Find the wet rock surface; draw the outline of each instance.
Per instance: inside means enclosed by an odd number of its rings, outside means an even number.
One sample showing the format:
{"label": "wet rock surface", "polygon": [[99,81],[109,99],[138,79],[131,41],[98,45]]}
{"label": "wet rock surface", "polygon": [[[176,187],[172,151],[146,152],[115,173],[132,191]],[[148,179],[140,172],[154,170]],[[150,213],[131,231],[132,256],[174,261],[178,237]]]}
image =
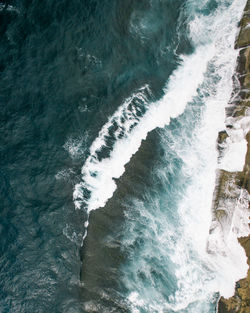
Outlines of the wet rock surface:
{"label": "wet rock surface", "polygon": [[[227,117],[231,117],[235,119],[242,118],[249,116],[250,108],[250,25],[250,1],[248,0],[240,24],[240,30],[239,35],[236,41],[235,48],[240,49],[237,64],[232,99],[226,111]],[[214,218],[223,223],[223,220],[230,218],[227,213],[227,212],[219,210],[219,202],[230,196],[225,189],[229,182],[237,188],[247,190],[250,194],[250,132],[248,132],[245,137],[248,144],[243,171],[239,172],[229,172],[222,170],[219,171],[217,177],[217,187],[214,200]],[[234,296],[228,299],[221,297],[218,304],[218,313],[232,313],[236,312],[243,313],[250,313],[250,268],[246,278],[242,279],[236,283],[235,292]],[[248,258],[248,264],[250,267],[250,236],[238,238],[238,240],[244,249]],[[218,137],[218,147],[223,146],[228,136],[226,131],[222,131]]]}

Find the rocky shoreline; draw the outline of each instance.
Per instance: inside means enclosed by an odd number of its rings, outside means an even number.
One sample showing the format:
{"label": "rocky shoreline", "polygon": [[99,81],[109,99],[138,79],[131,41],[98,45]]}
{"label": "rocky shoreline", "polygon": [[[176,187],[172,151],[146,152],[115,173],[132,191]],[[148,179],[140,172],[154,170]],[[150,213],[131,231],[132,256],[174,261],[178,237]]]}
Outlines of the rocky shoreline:
{"label": "rocky shoreline", "polygon": [[[219,133],[218,140],[218,151],[222,156],[233,131],[239,129],[239,124],[243,129],[244,138],[247,142],[247,149],[245,159],[245,164],[243,170],[239,171],[227,171],[223,169],[218,170],[217,177],[217,186],[214,197],[213,212],[213,220],[219,222],[221,228],[229,222],[231,226],[234,213],[225,209],[225,204],[227,200],[234,201],[235,205],[234,209],[236,210],[236,203],[241,201],[242,192],[245,193],[245,201],[248,205],[249,209],[250,177],[250,134],[249,127],[250,105],[250,0],[248,0],[244,10],[243,16],[240,22],[240,31],[236,41],[235,48],[239,50],[236,72],[234,79],[234,88],[231,100],[226,110],[227,117],[226,122],[226,130]],[[246,278],[242,279],[236,283],[235,292],[234,296],[228,299],[221,297],[218,304],[218,313],[231,313],[235,312],[244,313],[250,313],[250,268]],[[238,241],[245,250],[248,260],[248,265],[250,266],[250,235],[238,238]],[[223,229],[224,235],[227,230]],[[213,232],[213,227],[210,231]]]}

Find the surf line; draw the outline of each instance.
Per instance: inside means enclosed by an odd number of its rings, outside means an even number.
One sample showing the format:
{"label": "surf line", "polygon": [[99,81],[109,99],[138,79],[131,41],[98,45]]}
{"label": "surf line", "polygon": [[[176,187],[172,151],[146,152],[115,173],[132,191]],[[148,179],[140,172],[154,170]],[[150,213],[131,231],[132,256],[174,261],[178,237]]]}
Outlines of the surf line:
{"label": "surf line", "polygon": [[[83,166],[81,171],[82,175],[82,181],[74,186],[73,199],[76,209],[82,209],[86,210],[88,216],[91,211],[103,207],[107,201],[111,198],[116,188],[116,184],[114,180],[119,178],[125,172],[125,166],[140,147],[142,140],[146,139],[148,133],[158,127],[161,128],[169,124],[171,118],[175,118],[183,113],[188,102],[192,101],[193,97],[197,94],[197,89],[203,81],[204,73],[206,72],[208,61],[214,56],[214,46],[212,44],[198,46],[192,55],[185,55],[181,56],[179,66],[170,77],[164,90],[164,96],[158,101],[149,103],[146,112],[142,117],[132,116],[129,107],[130,101],[136,97],[146,104],[147,98],[147,94],[150,90],[148,85],[144,86],[135,94],[125,101],[103,127],[90,147],[90,154]],[[98,159],[98,152],[105,147],[106,143],[105,139],[109,136],[109,129],[114,123],[117,128],[122,131],[123,136],[119,136],[119,130],[117,133],[115,142],[108,158]],[[88,218],[85,224],[86,231],[83,240],[87,236]],[[136,122],[135,127],[130,128]]]}

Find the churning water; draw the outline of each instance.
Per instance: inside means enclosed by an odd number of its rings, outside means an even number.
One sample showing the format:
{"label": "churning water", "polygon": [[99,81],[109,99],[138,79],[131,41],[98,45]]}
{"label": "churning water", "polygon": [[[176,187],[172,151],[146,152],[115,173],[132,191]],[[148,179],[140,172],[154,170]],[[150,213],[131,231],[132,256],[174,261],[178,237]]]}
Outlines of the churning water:
{"label": "churning water", "polygon": [[[215,313],[218,295],[229,296],[233,295],[235,282],[247,273],[246,254],[237,242],[237,237],[248,233],[244,198],[238,205],[237,217],[226,240],[219,232],[209,234],[212,220],[211,211],[218,157],[216,147],[217,133],[224,128],[225,108],[230,98],[237,54],[234,48],[238,25],[246,0],[214,0],[72,1],[23,1],[0,2],[1,34],[1,69],[0,98],[2,111],[1,128],[2,139],[1,150],[1,188],[3,197],[0,223],[1,239],[1,312],[133,312],[137,313],[156,312]],[[221,167],[229,163],[237,167],[242,158],[221,161]]]}

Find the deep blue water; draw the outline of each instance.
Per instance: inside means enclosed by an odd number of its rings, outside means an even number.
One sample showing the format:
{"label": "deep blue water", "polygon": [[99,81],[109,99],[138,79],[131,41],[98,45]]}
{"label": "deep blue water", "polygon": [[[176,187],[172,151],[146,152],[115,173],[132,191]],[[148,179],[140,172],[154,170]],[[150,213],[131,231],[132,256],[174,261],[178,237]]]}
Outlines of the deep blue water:
{"label": "deep blue water", "polygon": [[[69,313],[84,312],[161,312],[156,302],[162,307],[163,312],[173,312],[171,308],[164,308],[163,302],[174,303],[172,296],[178,289],[175,273],[176,266],[171,258],[173,244],[182,231],[179,215],[175,214],[182,195],[192,180],[190,176],[183,176],[184,161],[180,155],[181,147],[191,148],[190,139],[201,121],[209,92],[216,94],[216,80],[222,79],[211,64],[211,79],[211,90],[201,86],[196,97],[179,119],[174,116],[165,128],[152,127],[138,152],[126,166],[125,175],[115,178],[118,187],[103,209],[88,213],[88,205],[83,201],[92,201],[91,188],[83,187],[79,210],[75,208],[74,190],[76,185],[82,182],[81,168],[93,154],[92,162],[110,158],[112,149],[120,139],[127,138],[140,123],[150,106],[164,96],[166,84],[172,75],[183,63],[183,55],[187,58],[195,53],[196,46],[202,46],[209,34],[199,41],[191,36],[190,24],[197,16],[202,21],[213,16],[218,8],[224,11],[229,10],[233,1],[135,0],[43,0],[0,1],[0,206],[0,312],[26,313],[33,312]],[[94,155],[91,151],[91,145],[95,139],[101,137],[99,132],[116,110],[143,86],[148,86],[143,99],[136,96],[126,108],[126,112],[115,121],[104,136],[106,143]],[[202,304],[205,313],[215,311],[216,293]],[[152,306],[147,303],[131,305],[135,289],[141,290],[140,297],[148,299]],[[179,312],[201,312],[192,303],[185,309],[175,309]],[[176,233],[166,239],[163,230],[171,226]],[[157,242],[161,234],[169,244],[165,248]],[[89,219],[88,235],[82,242],[87,230],[84,224]],[[192,83],[187,75],[183,88]],[[99,172],[92,171],[89,176],[98,178]],[[127,130],[123,119],[132,121]],[[131,119],[126,114],[135,110]]]}

